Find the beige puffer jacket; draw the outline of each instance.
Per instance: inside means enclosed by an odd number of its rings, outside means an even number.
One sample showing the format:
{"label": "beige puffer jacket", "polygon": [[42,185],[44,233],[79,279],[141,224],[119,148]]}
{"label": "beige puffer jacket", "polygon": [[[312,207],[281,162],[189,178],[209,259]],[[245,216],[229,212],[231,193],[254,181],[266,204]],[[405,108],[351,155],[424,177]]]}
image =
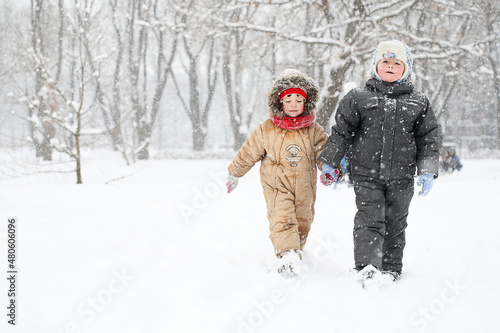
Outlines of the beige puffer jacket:
{"label": "beige puffer jacket", "polygon": [[[287,129],[276,126],[270,118],[259,125],[249,136],[228,168],[229,173],[236,177],[243,177],[257,162],[261,161],[260,175],[267,206],[271,237],[277,256],[288,250],[302,250],[314,217],[314,205],[316,197],[317,169],[322,167],[322,163],[317,160],[327,142],[327,136],[323,128],[314,121],[309,127],[297,129]],[[268,96],[269,100],[270,112],[274,114],[280,114],[279,105],[275,103],[274,99],[278,99],[279,93],[286,88],[299,86],[308,93],[304,114],[313,112],[318,97],[316,85],[311,79],[295,71],[291,77],[280,76],[274,83]],[[281,84],[285,81],[291,84]]]}
{"label": "beige puffer jacket", "polygon": [[316,183],[316,175],[317,165],[323,165],[317,159],[321,153],[327,140],[327,136],[322,126],[315,122],[311,126],[304,128],[292,130],[283,129],[277,126],[269,119],[259,125],[249,136],[228,168],[229,173],[236,177],[243,177],[257,162],[262,161],[261,166],[261,179],[268,184],[274,184],[276,180],[272,180],[279,169],[279,173],[291,176],[295,174],[304,174],[300,178],[309,182]]}

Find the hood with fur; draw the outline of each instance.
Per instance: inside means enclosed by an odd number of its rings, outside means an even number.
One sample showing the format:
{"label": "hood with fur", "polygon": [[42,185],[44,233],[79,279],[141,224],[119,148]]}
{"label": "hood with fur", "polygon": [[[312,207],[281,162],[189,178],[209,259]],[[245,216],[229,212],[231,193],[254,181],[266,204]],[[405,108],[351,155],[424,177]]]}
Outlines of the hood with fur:
{"label": "hood with fur", "polygon": [[268,100],[269,113],[280,118],[286,117],[279,99],[280,92],[290,88],[299,88],[305,91],[307,95],[307,100],[304,106],[304,111],[303,115],[310,115],[315,110],[319,95],[319,87],[311,77],[294,69],[285,69],[272,84],[267,96]]}

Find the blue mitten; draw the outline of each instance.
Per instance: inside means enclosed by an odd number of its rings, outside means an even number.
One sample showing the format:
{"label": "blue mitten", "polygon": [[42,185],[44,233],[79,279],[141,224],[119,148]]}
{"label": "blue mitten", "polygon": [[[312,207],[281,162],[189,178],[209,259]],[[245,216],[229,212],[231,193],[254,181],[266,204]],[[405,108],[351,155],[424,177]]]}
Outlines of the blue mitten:
{"label": "blue mitten", "polygon": [[417,187],[423,184],[422,190],[417,194],[420,196],[426,196],[430,191],[433,185],[434,175],[432,174],[421,174],[418,179],[417,183]]}

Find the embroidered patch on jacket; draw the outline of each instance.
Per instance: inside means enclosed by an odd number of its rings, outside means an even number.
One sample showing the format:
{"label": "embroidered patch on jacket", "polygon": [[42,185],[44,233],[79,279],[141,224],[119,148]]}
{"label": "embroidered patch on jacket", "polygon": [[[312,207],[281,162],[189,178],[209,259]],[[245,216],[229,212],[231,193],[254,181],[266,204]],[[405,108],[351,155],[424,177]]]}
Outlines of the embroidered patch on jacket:
{"label": "embroidered patch on jacket", "polygon": [[295,167],[297,167],[298,164],[297,164],[302,158],[302,156],[294,156],[303,150],[296,144],[292,144],[286,147],[288,148],[284,149],[291,154],[293,156],[286,156],[286,159],[290,162],[290,166]]}

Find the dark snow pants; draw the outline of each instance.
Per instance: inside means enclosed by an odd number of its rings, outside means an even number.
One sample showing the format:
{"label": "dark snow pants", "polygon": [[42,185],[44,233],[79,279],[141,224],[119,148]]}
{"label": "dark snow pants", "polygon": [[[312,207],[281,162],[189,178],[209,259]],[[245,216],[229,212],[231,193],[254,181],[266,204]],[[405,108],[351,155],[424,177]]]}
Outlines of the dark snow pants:
{"label": "dark snow pants", "polygon": [[403,179],[405,180],[382,181],[368,180],[356,181],[354,186],[356,198],[357,211],[354,222],[354,256],[356,267],[359,269],[370,264],[382,270],[401,272],[402,266],[403,251],[405,246],[405,232],[410,202],[414,194],[414,186],[413,179]]}

